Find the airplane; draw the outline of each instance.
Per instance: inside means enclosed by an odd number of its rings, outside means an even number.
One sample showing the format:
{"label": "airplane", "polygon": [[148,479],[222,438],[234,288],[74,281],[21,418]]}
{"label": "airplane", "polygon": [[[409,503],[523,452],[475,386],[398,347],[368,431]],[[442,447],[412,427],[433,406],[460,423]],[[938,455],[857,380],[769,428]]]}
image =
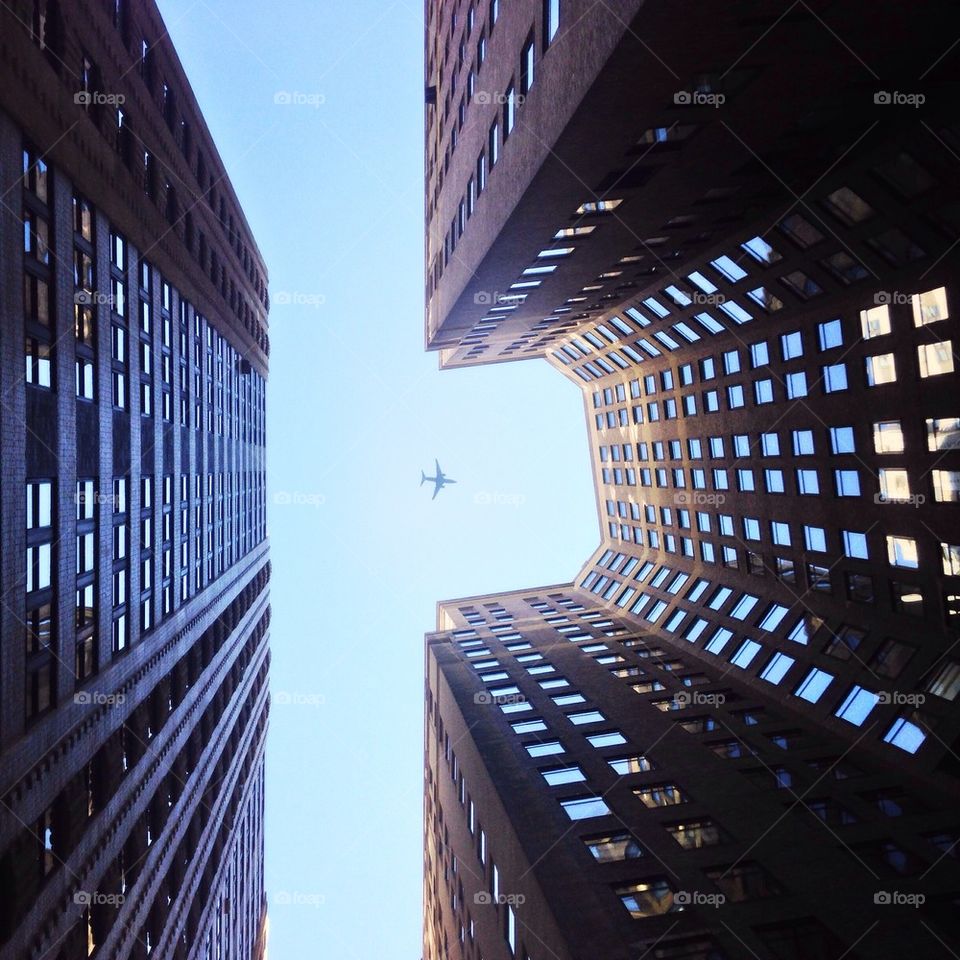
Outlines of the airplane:
{"label": "airplane", "polygon": [[458,482],[448,478],[443,474],[438,461],[435,461],[436,475],[433,477],[427,477],[425,473],[421,470],[421,487],[424,482],[429,481],[435,483],[435,488],[431,499],[435,499],[437,495],[444,486]]}

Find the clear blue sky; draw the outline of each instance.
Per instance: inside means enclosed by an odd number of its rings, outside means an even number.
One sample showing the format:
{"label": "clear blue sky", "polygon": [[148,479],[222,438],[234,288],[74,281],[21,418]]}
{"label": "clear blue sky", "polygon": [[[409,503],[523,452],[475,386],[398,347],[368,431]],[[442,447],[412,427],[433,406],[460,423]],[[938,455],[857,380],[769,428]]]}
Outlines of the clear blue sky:
{"label": "clear blue sky", "polygon": [[[438,599],[569,580],[599,541],[581,400],[577,389],[541,360],[440,373],[435,355],[423,353],[422,180],[423,42],[422,3],[381,0],[265,4],[251,0],[159,0],[162,12],[270,270],[272,300],[269,423],[273,705],[268,753],[267,858],[272,960],[327,956],[339,960],[417,960],[420,956],[423,633],[433,628]],[[432,502],[418,477],[436,458],[457,483]],[[288,105],[273,102],[280,90],[294,95]]]}

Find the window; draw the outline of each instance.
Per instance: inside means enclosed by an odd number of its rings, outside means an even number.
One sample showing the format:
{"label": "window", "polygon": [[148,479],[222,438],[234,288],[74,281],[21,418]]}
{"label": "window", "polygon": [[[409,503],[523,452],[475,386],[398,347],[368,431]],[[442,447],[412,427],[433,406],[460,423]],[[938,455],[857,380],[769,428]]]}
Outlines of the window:
{"label": "window", "polygon": [[623,745],[627,743],[626,737],[621,732],[612,730],[591,735],[587,737],[588,742],[595,748],[600,748]]}
{"label": "window", "polygon": [[925,690],[930,693],[943,699],[953,701],[960,695],[960,662],[952,660],[946,660],[936,668],[926,683]]}
{"label": "window", "polygon": [[592,837],[584,838],[584,843],[594,859],[601,863],[622,861],[641,857],[645,854],[638,841],[631,833],[624,831]]}
{"label": "window", "polygon": [[529,755],[535,758],[560,754],[565,752],[561,742],[553,740],[540,743],[534,743],[526,745],[526,749]]}
{"label": "window", "polygon": [[862,334],[864,339],[871,339],[891,333],[891,326],[889,308],[886,303],[860,312]]}
{"label": "window", "polygon": [[918,327],[939,321],[948,318],[948,312],[945,288],[941,287],[934,290],[914,295],[912,301],[914,325]]}
{"label": "window", "polygon": [[499,157],[500,143],[500,130],[498,121],[494,121],[489,131],[488,142],[489,170],[492,170],[498,161]]}
{"label": "window", "polygon": [[835,712],[835,716],[857,726],[861,726],[879,700],[878,695],[858,685],[854,685],[844,700]]}
{"label": "window", "polygon": [[667,913],[674,907],[674,892],[666,878],[658,877],[653,879],[646,880],[616,887],[615,892],[632,917],[636,919],[655,916]]}
{"label": "window", "polygon": [[546,49],[552,42],[556,35],[559,28],[560,16],[560,0],[544,0],[544,48]]}
{"label": "window", "polygon": [[535,75],[535,45],[532,33],[528,38],[521,52],[520,93],[525,96],[529,91],[534,83]]}
{"label": "window", "polygon": [[916,569],[920,566],[916,541],[911,538],[893,535],[887,535],[888,560],[892,566]]}
{"label": "window", "polygon": [[933,343],[921,344],[917,347],[920,378],[926,378],[952,372],[954,371],[954,364],[951,341],[947,340]]}
{"label": "window", "polygon": [[610,814],[610,809],[600,797],[586,796],[572,798],[560,801],[561,806],[570,819],[574,821],[604,816]]}
{"label": "window", "polygon": [[865,357],[865,366],[868,386],[875,386],[897,381],[896,365],[894,353]]}
{"label": "window", "polygon": [[811,703],[817,703],[834,678],[831,674],[817,668],[812,668],[794,691],[794,695]]}
{"label": "window", "polygon": [[779,684],[794,663],[794,659],[780,652],[776,652],[760,674],[760,678],[765,680],[773,684]]}
{"label": "window", "polygon": [[704,872],[730,901],[737,902],[773,896],[781,892],[779,885],[755,862],[742,862],[728,867],[715,867]]}
{"label": "window", "polygon": [[541,772],[548,785],[553,786],[585,781],[586,777],[580,767],[575,765],[573,766],[543,770]]}
{"label": "window", "polygon": [[818,329],[819,346],[821,351],[832,349],[843,345],[842,325],[840,319],[835,319],[830,321],[819,324]]}
{"label": "window", "polygon": [[594,710],[567,714],[567,718],[575,725],[582,725],[604,721],[606,719],[600,711]]}
{"label": "window", "polygon": [[874,451],[879,454],[900,453],[905,450],[904,437],[899,420],[877,422],[873,424]]}
{"label": "window", "polygon": [[608,759],[609,766],[616,772],[621,775],[626,775],[638,773],[647,772],[652,769],[652,763],[647,757],[640,755],[635,755],[626,757]]}
{"label": "window", "polygon": [[897,719],[884,735],[883,741],[911,754],[916,753],[927,737],[920,727],[902,717]]}
{"label": "window", "polygon": [[670,833],[680,846],[686,849],[697,849],[717,845],[728,839],[719,826],[710,818],[705,817],[700,819],[677,822],[664,825],[666,830]]}
{"label": "window", "polygon": [[860,490],[859,473],[855,470],[834,470],[834,476],[836,492],[838,497],[856,497],[860,496]]}
{"label": "window", "polygon": [[689,799],[676,784],[660,784],[636,788],[633,792],[646,807],[652,808],[677,805],[685,802]]}

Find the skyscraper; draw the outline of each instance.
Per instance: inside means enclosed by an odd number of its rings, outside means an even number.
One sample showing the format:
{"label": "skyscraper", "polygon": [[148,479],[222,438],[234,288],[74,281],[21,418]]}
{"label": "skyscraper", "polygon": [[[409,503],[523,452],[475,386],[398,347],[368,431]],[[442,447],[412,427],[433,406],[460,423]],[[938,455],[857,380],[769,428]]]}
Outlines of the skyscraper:
{"label": "skyscraper", "polygon": [[0,676],[0,958],[261,957],[265,949],[263,871],[263,749],[266,730],[270,576],[265,527],[264,406],[268,359],[266,269],[156,7],[152,2],[78,4],[18,0],[0,9],[0,240],[2,344],[0,351],[0,584],[3,649]]}
{"label": "skyscraper", "polygon": [[443,604],[427,646],[425,956],[717,958],[948,957],[955,926],[960,664],[955,651],[960,623],[960,412],[956,365],[960,131],[950,106],[956,12],[939,2],[909,14],[895,4],[807,3],[798,5],[592,4],[575,1],[427,4],[427,343],[445,367],[543,357],[583,392],[602,543],[571,583]]}

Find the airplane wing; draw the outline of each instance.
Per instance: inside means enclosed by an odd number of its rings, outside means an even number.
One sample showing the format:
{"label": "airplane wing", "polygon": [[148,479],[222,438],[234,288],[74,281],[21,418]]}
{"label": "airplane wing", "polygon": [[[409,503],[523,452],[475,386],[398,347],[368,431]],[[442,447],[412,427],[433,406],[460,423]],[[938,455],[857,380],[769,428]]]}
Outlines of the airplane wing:
{"label": "airplane wing", "polygon": [[435,460],[435,475],[437,478],[442,480],[443,476],[443,473],[440,467],[438,460]]}
{"label": "airplane wing", "polygon": [[435,480],[435,487],[433,495],[431,499],[434,500],[444,485],[444,482],[441,475],[439,473]]}

